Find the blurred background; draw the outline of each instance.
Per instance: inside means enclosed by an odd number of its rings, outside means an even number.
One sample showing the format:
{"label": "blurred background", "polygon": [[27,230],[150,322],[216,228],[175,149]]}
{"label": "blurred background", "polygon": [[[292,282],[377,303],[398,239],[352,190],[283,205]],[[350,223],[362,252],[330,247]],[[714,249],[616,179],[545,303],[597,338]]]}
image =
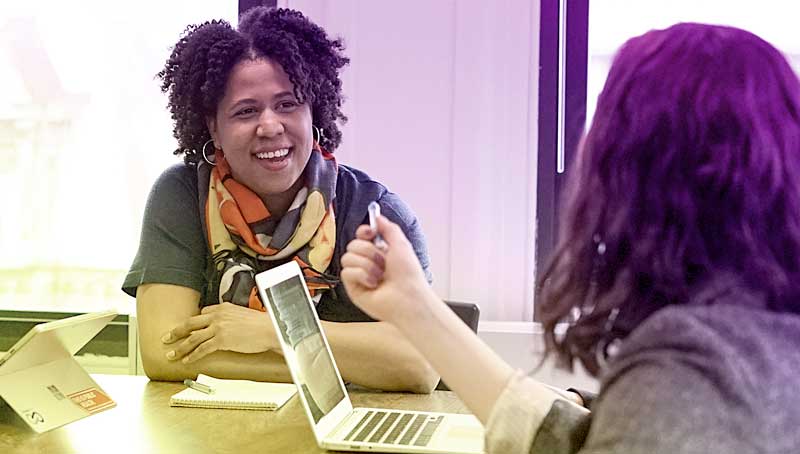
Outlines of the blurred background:
{"label": "blurred background", "polygon": [[[800,39],[795,22],[800,9],[795,0],[626,1],[622,0],[369,0],[278,0],[264,3],[299,9],[333,35],[342,37],[352,64],[343,72],[347,116],[343,143],[336,153],[338,162],[360,168],[401,196],[416,213],[428,238],[436,292],[446,299],[480,304],[482,333],[526,362],[530,352],[519,353],[504,332],[535,336],[534,273],[552,249],[563,178],[569,174],[575,147],[592,112],[615,51],[628,37],[685,20],[735,25],[757,33],[784,51],[796,67],[800,67]],[[239,10],[263,2],[238,0],[100,1],[68,2],[11,0],[0,3],[0,178],[5,195],[0,216],[0,337],[13,341],[24,325],[12,330],[1,323],[14,317],[35,321],[52,314],[85,312],[113,307],[125,314],[135,313],[135,302],[119,288],[136,251],[145,200],[156,176],[181,158],[173,156],[172,124],[156,76],[186,25],[221,18],[235,24]]]}

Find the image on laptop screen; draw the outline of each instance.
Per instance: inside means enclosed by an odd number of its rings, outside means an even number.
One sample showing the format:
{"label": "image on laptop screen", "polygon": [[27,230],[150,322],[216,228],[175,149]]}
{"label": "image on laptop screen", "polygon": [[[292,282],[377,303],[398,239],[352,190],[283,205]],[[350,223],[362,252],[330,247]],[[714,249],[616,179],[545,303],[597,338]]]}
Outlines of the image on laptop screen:
{"label": "image on laptop screen", "polygon": [[265,289],[266,294],[272,311],[275,315],[285,344],[291,347],[293,351],[284,351],[285,360],[292,363],[292,368],[300,373],[298,378],[300,386],[316,423],[340,402],[345,396],[336,372],[332,357],[326,347],[310,305],[307,301],[304,284],[299,276],[293,276],[288,279]]}

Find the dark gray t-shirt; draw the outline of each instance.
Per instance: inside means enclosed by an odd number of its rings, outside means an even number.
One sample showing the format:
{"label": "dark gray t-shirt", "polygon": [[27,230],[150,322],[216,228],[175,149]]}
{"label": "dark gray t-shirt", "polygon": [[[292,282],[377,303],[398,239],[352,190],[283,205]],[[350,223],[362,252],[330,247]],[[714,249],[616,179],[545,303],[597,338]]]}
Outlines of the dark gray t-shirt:
{"label": "dark gray t-shirt", "polygon": [[[151,190],[144,215],[138,252],[121,288],[131,296],[135,296],[138,285],[150,283],[174,284],[197,290],[201,295],[201,302],[207,299],[207,268],[210,258],[205,236],[201,227],[196,168],[182,164],[177,164],[167,169],[158,179]],[[358,226],[368,222],[367,205],[377,200],[381,207],[381,214],[399,225],[411,243],[430,282],[429,260],[425,239],[415,215],[399,197],[361,171],[339,164],[334,209],[336,220],[336,243],[333,258],[326,273],[339,276],[341,259]],[[351,302],[342,284],[337,284],[334,292],[325,292],[317,307],[319,318],[331,321],[368,321],[372,319]]]}

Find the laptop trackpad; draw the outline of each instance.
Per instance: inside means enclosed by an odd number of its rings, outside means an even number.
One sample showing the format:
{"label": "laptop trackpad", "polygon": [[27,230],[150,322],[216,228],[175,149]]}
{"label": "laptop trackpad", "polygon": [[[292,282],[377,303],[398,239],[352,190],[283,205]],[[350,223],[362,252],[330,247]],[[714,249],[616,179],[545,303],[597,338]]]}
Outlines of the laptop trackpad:
{"label": "laptop trackpad", "polygon": [[471,415],[448,415],[447,418],[452,419],[447,426],[442,428],[433,438],[430,446],[434,447],[439,446],[445,446],[455,450],[472,451],[481,452],[484,444],[484,431],[483,427],[477,418]]}

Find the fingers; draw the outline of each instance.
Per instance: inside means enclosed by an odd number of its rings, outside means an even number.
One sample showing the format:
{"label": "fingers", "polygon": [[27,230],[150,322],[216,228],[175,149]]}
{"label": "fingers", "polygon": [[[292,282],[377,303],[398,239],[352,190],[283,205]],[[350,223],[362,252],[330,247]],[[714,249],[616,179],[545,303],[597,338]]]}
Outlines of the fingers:
{"label": "fingers", "polygon": [[211,346],[206,346],[205,350],[198,354],[194,354],[199,345],[205,343],[214,337],[213,328],[204,328],[190,333],[183,341],[178,344],[174,350],[169,351],[166,355],[168,359],[173,361],[180,360],[185,363],[194,361],[210,353],[215,350],[207,350]]}
{"label": "fingers", "polygon": [[342,270],[342,276],[344,277],[346,271],[348,271],[347,276],[349,282],[357,283],[371,289],[376,288],[383,276],[385,265],[383,256],[375,251],[372,259],[366,256],[355,252],[348,252],[341,258]]}
{"label": "fingers", "polygon": [[356,238],[368,241],[372,241],[377,233],[368,225],[364,224],[358,227],[356,231]]}
{"label": "fingers", "polygon": [[349,242],[346,249],[347,252],[356,254],[380,264],[383,269],[383,264],[385,263],[382,252],[370,241],[359,239],[355,239]]}
{"label": "fingers", "polygon": [[213,337],[201,343],[188,354],[182,361],[185,365],[186,364],[192,363],[201,359],[209,354],[214,352],[218,350],[217,345],[216,338]]}
{"label": "fingers", "polygon": [[372,277],[362,268],[343,268],[340,274],[341,278],[349,292],[359,287],[372,290],[376,288],[379,282],[379,281]]}
{"label": "fingers", "polygon": [[396,224],[384,216],[380,215],[377,218],[377,232],[368,225],[365,224],[358,227],[356,231],[356,238],[362,240],[371,242],[379,232],[388,244],[408,242],[401,228]]}
{"label": "fingers", "polygon": [[223,302],[223,303],[207,306],[201,309],[201,314],[205,315],[210,314],[217,312],[228,311],[233,310],[248,309],[242,306],[228,302]]}
{"label": "fingers", "polygon": [[352,269],[361,271],[349,274],[353,278],[352,282],[356,282],[368,288],[375,288],[382,278],[385,270],[385,259],[383,255],[373,243],[369,241],[361,239],[355,239],[348,244],[347,249],[347,253],[342,256],[341,262],[343,270],[352,268]]}
{"label": "fingers", "polygon": [[389,245],[401,243],[409,243],[402,230],[399,226],[383,216],[379,216],[377,220],[378,230],[385,240]]}
{"label": "fingers", "polygon": [[180,324],[162,336],[162,343],[169,344],[179,341],[188,336],[195,331],[207,327],[210,323],[211,319],[209,315],[201,314],[189,318],[184,322]]}

